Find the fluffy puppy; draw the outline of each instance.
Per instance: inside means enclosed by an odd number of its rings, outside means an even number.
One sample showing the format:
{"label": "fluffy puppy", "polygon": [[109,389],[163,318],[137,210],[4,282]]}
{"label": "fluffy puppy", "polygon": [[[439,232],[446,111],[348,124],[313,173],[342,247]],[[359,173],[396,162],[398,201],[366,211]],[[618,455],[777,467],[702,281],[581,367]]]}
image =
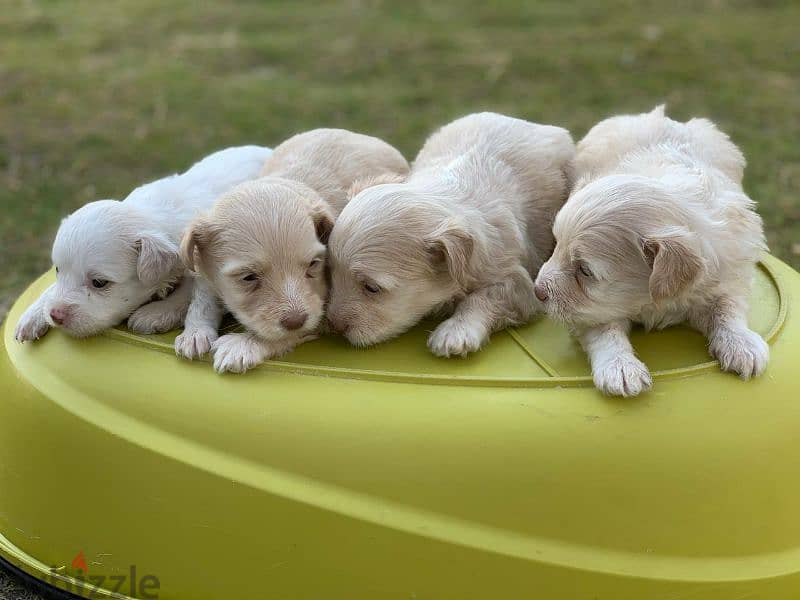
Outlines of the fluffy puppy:
{"label": "fluffy puppy", "polygon": [[651,387],[651,377],[645,365],[637,359],[627,337],[631,322],[642,323],[647,329],[660,328],[685,321],[708,337],[710,354],[720,362],[722,369],[737,373],[744,379],[760,374],[768,363],[768,346],[760,336],[748,328],[746,319],[748,299],[757,259],[765,248],[761,219],[740,186],[745,162],[740,150],[706,118],[680,123],[667,118],[661,105],[648,114],[614,117],[597,124],[578,145],[576,164],[578,179],[573,193],[554,221],[554,232],[557,244],[553,255],[541,269],[536,280],[536,293],[550,315],[570,325],[590,357],[595,385],[606,394],[632,396]]}
{"label": "fluffy puppy", "polygon": [[57,280],[22,315],[14,335],[18,341],[36,340],[51,327],[60,327],[71,336],[84,337],[96,334],[127,319],[129,328],[141,334],[166,331],[180,325],[186,312],[191,291],[191,281],[180,281],[185,270],[179,258],[180,236],[186,225],[200,210],[208,208],[220,194],[237,184],[257,176],[271,149],[254,146],[242,146],[219,151],[201,160],[184,173],[164,178],[137,188],[122,201],[102,200],[88,203],[62,221],[51,252]]}
{"label": "fluffy puppy", "polygon": [[[176,340],[176,353],[190,359],[213,349],[215,369],[219,372],[242,372],[266,360],[283,354],[316,335],[323,318],[327,287],[325,267],[326,244],[335,219],[346,203],[350,186],[361,177],[402,177],[409,171],[408,163],[396,149],[376,138],[337,129],[318,129],[295,136],[278,146],[264,166],[262,178],[236,187],[221,199],[210,214],[199,218],[187,229],[182,246],[184,261],[201,275],[187,316],[185,331]],[[216,337],[220,319],[226,307],[249,331]]]}
{"label": "fluffy puppy", "polygon": [[407,330],[426,315],[444,308],[453,314],[435,329],[428,340],[429,349],[438,356],[464,355],[479,349],[497,329],[526,322],[537,308],[532,278],[553,249],[552,219],[567,197],[574,147],[570,134],[562,128],[540,125],[493,113],[466,115],[440,129],[425,142],[406,181],[390,183],[379,182],[358,192],[342,212],[333,231],[329,246],[332,286],[328,316],[331,327],[356,345],[365,346],[384,341]]}

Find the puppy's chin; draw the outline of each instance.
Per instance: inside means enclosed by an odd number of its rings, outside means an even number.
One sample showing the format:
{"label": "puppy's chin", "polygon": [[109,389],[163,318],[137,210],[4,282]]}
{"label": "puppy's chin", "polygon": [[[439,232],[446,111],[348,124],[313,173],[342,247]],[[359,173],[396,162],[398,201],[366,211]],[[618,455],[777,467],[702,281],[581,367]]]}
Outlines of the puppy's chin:
{"label": "puppy's chin", "polygon": [[365,331],[359,328],[350,328],[344,335],[351,344],[358,347],[367,347],[383,343],[397,337],[406,331],[414,324],[403,327],[396,327],[391,329],[387,329],[379,332],[374,331]]}
{"label": "puppy's chin", "polygon": [[277,342],[283,340],[292,335],[300,331],[288,331],[281,327],[279,323],[276,321],[273,323],[262,323],[258,322],[252,323],[243,323],[247,330],[255,334],[264,341],[271,342]]}
{"label": "puppy's chin", "polygon": [[544,303],[544,308],[547,315],[552,319],[561,322],[566,322],[570,320],[570,316],[566,313],[558,306],[554,303],[550,302]]}
{"label": "puppy's chin", "polygon": [[581,320],[579,315],[575,312],[557,301],[550,300],[544,303],[544,308],[547,315],[554,320],[558,321],[568,326],[577,325]]}
{"label": "puppy's chin", "polygon": [[67,323],[63,324],[58,324],[53,321],[49,314],[49,308],[45,310],[45,319],[49,327],[60,330],[71,337],[80,339],[95,336],[122,323],[126,317],[124,316],[117,319],[105,318],[101,320],[95,317],[91,317],[87,315],[81,310],[72,313]]}
{"label": "puppy's chin", "polygon": [[295,330],[288,330],[281,326],[278,320],[271,320],[267,321],[258,319],[254,319],[234,314],[246,329],[253,333],[266,342],[276,342],[296,337],[302,338],[315,332],[318,328],[322,319],[323,314],[321,313],[310,314],[307,320],[303,326]]}
{"label": "puppy's chin", "polygon": [[115,326],[115,324],[106,325],[101,323],[80,323],[65,325],[56,325],[51,323],[51,326],[60,329],[73,338],[82,339],[98,335]]}
{"label": "puppy's chin", "polygon": [[545,303],[545,311],[549,317],[563,324],[570,330],[579,330],[603,325],[617,318],[612,315],[604,315],[601,308],[594,308],[591,306],[585,306],[580,310],[575,310],[564,306],[551,300]]}
{"label": "puppy's chin", "polygon": [[443,318],[451,312],[449,302],[432,303],[428,306],[406,306],[401,314],[395,310],[391,311],[383,310],[370,313],[368,308],[364,308],[366,317],[355,323],[351,321],[349,329],[343,334],[353,346],[365,347],[383,343],[402,335],[414,327],[427,315],[436,315]]}
{"label": "puppy's chin", "polygon": [[392,336],[379,336],[362,334],[361,332],[348,330],[344,335],[350,344],[357,347],[364,348],[378,344],[388,340]]}

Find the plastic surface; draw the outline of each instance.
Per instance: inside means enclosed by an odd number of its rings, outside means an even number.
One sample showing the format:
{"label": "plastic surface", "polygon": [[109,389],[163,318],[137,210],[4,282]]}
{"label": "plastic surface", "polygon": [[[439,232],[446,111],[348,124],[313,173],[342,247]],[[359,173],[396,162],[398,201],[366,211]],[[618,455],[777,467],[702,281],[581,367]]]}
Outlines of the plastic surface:
{"label": "plastic surface", "polygon": [[654,373],[654,390],[635,399],[605,398],[592,388],[585,357],[563,328],[545,319],[496,335],[485,350],[467,359],[437,359],[424,346],[429,323],[384,346],[359,351],[337,338],[322,339],[247,374],[218,376],[207,362],[184,362],[174,356],[171,335],[140,337],[120,329],[92,339],[74,340],[54,330],[35,344],[17,344],[11,335],[21,312],[53,278],[48,273],[23,294],[7,316],[0,363],[0,555],[32,575],[98,598],[108,594],[75,587],[75,577],[92,579],[129,596],[187,599],[270,598],[521,598],[627,600],[690,598],[696,600],[800,598],[800,320],[795,316],[800,274],[768,256],[759,274],[750,324],[770,340],[772,356],[766,375],[749,383],[722,372],[708,357],[702,336],[681,327],[650,334],[634,332],[634,346]]}

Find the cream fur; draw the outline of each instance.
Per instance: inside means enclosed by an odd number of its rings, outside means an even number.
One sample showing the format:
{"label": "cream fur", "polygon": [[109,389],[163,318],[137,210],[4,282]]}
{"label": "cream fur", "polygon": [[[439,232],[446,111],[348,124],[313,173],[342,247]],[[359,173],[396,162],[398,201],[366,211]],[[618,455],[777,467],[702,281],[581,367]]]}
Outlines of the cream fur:
{"label": "cream fur", "polygon": [[405,331],[426,315],[443,308],[452,311],[452,316],[440,324],[429,338],[429,349],[439,356],[462,355],[478,350],[497,329],[527,321],[537,307],[531,280],[553,248],[552,219],[566,198],[574,149],[570,134],[564,129],[536,124],[493,113],[478,113],[461,118],[436,131],[421,149],[406,182],[380,183],[359,191],[342,212],[333,231],[329,248],[332,273],[332,288],[329,312],[331,326],[345,335],[351,343],[364,346],[381,342]]}
{"label": "cream fur", "polygon": [[578,145],[576,160],[577,183],[569,199],[555,219],[556,249],[536,278],[536,295],[543,301],[549,314],[570,324],[590,356],[595,382],[604,393],[633,396],[650,387],[650,375],[635,355],[626,337],[631,322],[642,323],[647,329],[660,328],[686,321],[708,336],[710,354],[719,360],[723,369],[733,371],[746,378],[762,373],[769,357],[766,343],[746,326],[747,304],[756,263],[765,246],[761,220],[741,186],[745,160],[738,148],[707,119],[693,119],[683,124],[667,118],[661,105],[648,114],[615,117],[597,124]]}
{"label": "cream fur", "polygon": [[[187,265],[196,270],[203,283],[199,283],[187,315],[185,331],[176,339],[176,353],[191,359],[210,350],[214,351],[214,367],[219,372],[242,372],[266,360],[288,352],[298,344],[314,337],[322,324],[328,288],[326,278],[326,243],[336,217],[348,201],[348,191],[360,178],[404,176],[410,167],[397,150],[379,139],[343,130],[319,129],[297,135],[278,146],[262,170],[263,177],[235,188],[221,198],[210,213],[195,220],[184,235],[182,251]],[[217,339],[217,329],[225,307],[248,329],[248,334],[230,334]]]}

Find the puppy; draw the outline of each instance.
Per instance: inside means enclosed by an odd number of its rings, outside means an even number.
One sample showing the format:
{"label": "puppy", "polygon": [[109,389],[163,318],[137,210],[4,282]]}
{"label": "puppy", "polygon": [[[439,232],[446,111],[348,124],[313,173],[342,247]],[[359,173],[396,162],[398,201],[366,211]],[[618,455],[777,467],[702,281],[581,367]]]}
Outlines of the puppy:
{"label": "puppy", "polygon": [[14,334],[18,342],[34,340],[44,335],[50,327],[60,327],[71,336],[84,337],[96,334],[127,319],[129,328],[139,333],[163,332],[179,326],[186,312],[191,292],[191,281],[180,282],[184,269],[179,257],[180,235],[188,222],[202,209],[207,209],[220,194],[237,184],[257,176],[271,149],[254,146],[242,146],[219,151],[201,160],[184,173],[164,178],[137,188],[124,201],[102,200],[89,203],[64,219],[57,233],[52,251],[52,260],[56,270],[56,280],[21,317]]}
{"label": "puppy", "polygon": [[756,264],[765,247],[761,220],[741,186],[745,161],[739,149],[706,118],[680,123],[667,118],[661,105],[647,115],[611,117],[595,126],[578,145],[576,189],[555,219],[554,232],[557,244],[553,255],[541,269],[536,280],[536,293],[550,315],[570,325],[590,357],[595,385],[606,394],[632,396],[651,387],[651,377],[645,365],[636,357],[627,336],[631,322],[642,323],[647,329],[660,328],[685,321],[708,337],[710,353],[726,371],[736,372],[744,379],[760,374],[767,364],[769,351],[763,339],[747,327],[747,303]]}
{"label": "puppy", "polygon": [[405,182],[378,183],[359,191],[342,212],[333,231],[329,246],[332,286],[328,317],[332,328],[345,335],[352,344],[363,346],[379,343],[405,331],[427,314],[444,309],[453,313],[432,332],[427,345],[436,356],[464,356],[479,349],[497,329],[526,322],[537,308],[532,278],[553,249],[551,226],[555,214],[567,197],[575,145],[565,129],[537,124],[493,113],[479,113],[460,118],[435,132],[420,151]]}
{"label": "puppy", "polygon": [[[212,349],[214,353],[214,368],[219,372],[242,372],[268,359],[282,355],[301,343],[316,336],[322,322],[327,289],[325,266],[327,240],[336,217],[347,202],[349,189],[358,178],[406,176],[409,165],[396,149],[376,138],[338,129],[318,129],[295,136],[278,146],[264,166],[262,178],[236,187],[222,198],[210,214],[197,219],[187,230],[182,247],[185,262],[201,275],[187,316],[185,330],[175,341],[177,355],[192,359]],[[249,330],[216,338],[220,320],[225,307]]]}

